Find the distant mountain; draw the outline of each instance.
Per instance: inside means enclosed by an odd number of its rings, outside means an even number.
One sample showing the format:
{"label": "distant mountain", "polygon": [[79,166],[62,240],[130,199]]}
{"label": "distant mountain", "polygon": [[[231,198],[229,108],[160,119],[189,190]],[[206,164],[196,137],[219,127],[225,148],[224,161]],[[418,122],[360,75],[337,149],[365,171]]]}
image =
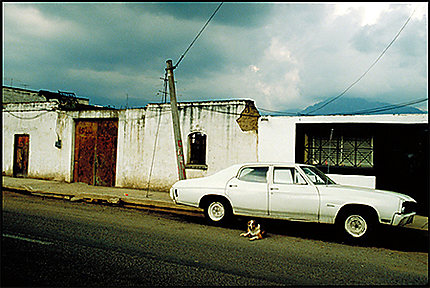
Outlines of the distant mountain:
{"label": "distant mountain", "polygon": [[298,114],[324,115],[343,114],[375,115],[378,114],[424,114],[428,112],[426,112],[414,107],[408,106],[402,107],[398,107],[392,104],[382,102],[372,101],[366,100],[362,98],[341,98],[319,109],[322,106],[327,102],[327,100],[319,102],[302,110]]}

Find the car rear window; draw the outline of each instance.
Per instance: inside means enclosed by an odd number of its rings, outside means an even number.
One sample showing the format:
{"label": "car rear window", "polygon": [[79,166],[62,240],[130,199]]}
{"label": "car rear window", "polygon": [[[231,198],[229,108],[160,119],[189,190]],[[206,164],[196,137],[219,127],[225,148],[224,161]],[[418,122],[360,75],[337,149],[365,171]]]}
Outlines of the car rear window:
{"label": "car rear window", "polygon": [[242,169],[239,174],[238,179],[244,181],[251,182],[266,183],[267,181],[267,175],[268,167],[247,167],[243,169]]}

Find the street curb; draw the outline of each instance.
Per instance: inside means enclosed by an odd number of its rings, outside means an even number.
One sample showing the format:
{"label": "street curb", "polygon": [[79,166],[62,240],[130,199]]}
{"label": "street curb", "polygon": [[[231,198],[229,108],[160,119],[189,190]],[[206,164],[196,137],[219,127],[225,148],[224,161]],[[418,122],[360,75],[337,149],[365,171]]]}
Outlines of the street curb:
{"label": "street curb", "polygon": [[74,195],[61,193],[40,191],[36,190],[30,190],[25,188],[19,187],[2,186],[2,190],[25,194],[28,195],[53,198],[67,200],[73,202],[83,201],[88,202],[106,202],[112,204],[123,204],[126,206],[131,206],[138,209],[154,209],[158,211],[162,211],[181,214],[185,213],[202,214],[203,210],[199,208],[178,205],[174,203],[170,203],[158,200],[145,200],[128,197],[125,198],[108,195],[89,193],[77,193]]}

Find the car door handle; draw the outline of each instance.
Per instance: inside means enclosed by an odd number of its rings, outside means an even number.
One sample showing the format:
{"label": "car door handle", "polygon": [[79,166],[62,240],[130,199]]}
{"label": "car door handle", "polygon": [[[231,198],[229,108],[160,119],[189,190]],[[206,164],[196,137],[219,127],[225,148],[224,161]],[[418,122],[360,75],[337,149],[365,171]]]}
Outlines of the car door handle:
{"label": "car door handle", "polygon": [[269,189],[273,191],[274,190],[279,190],[279,188],[275,187]]}
{"label": "car door handle", "polygon": [[238,186],[234,184],[230,184],[229,187],[236,187]]}

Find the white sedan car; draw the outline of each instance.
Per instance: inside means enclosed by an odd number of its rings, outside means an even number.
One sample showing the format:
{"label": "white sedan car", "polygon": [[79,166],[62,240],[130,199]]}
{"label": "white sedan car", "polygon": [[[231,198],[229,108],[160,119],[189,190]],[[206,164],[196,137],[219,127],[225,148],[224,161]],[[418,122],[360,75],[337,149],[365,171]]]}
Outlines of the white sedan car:
{"label": "white sedan car", "polygon": [[337,224],[344,235],[348,238],[356,240],[366,239],[378,223],[396,226],[402,226],[412,222],[415,214],[416,200],[406,195],[394,192],[358,187],[339,185],[315,167],[310,165],[278,163],[249,163],[232,166],[207,177],[177,181],[170,190],[170,196],[176,204],[188,205],[204,209],[206,218],[213,223],[221,223],[226,221],[230,216],[235,215],[324,223]]}

